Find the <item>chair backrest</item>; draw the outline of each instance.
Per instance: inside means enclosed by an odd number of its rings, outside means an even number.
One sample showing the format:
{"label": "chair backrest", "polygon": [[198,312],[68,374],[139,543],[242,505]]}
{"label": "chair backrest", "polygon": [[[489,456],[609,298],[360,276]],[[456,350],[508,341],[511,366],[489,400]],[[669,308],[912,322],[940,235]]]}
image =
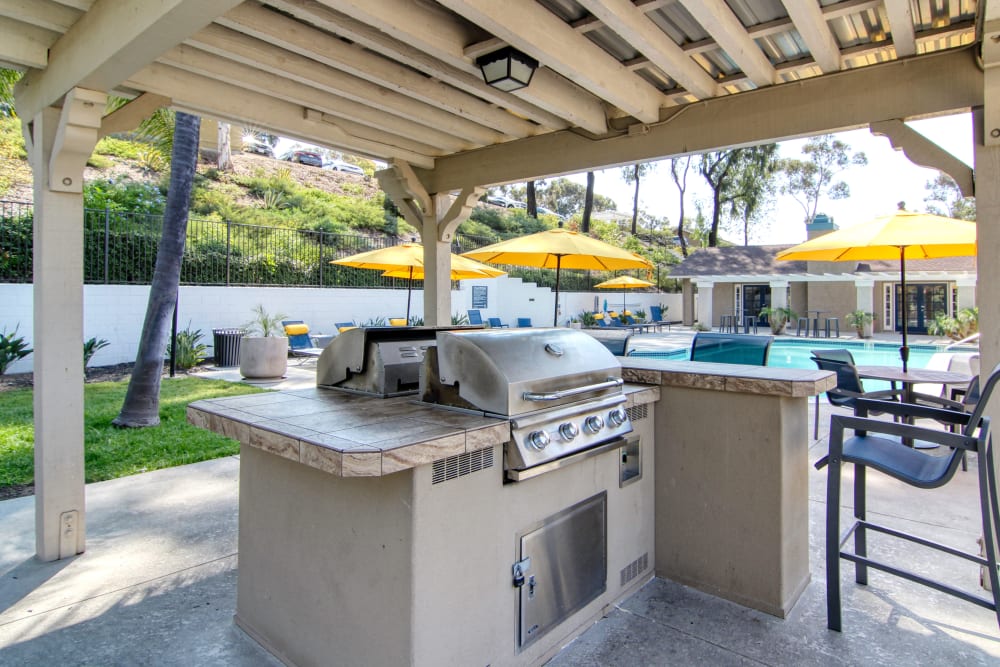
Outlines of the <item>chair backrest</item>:
{"label": "chair backrest", "polygon": [[338,322],[334,324],[338,332],[341,333],[349,329],[356,328],[356,326],[353,321],[349,322]]}
{"label": "chair backrest", "polygon": [[607,348],[616,356],[626,356],[630,336],[626,336],[622,338],[598,338],[597,340]]}
{"label": "chair backrest", "polygon": [[492,328],[501,328],[504,326],[500,318],[496,317],[489,317],[488,320],[489,326]]}
{"label": "chair backrest", "polygon": [[[993,369],[985,381],[980,383],[979,398],[967,424],[963,430],[966,435],[971,435],[978,428],[993,391],[998,381],[1000,381],[1000,362]],[[971,395],[974,387],[970,385],[968,394]],[[981,377],[974,378],[974,383],[980,382]]]}
{"label": "chair backrest", "polygon": [[814,356],[812,359],[820,370],[836,372],[837,378],[837,385],[835,389],[826,392],[827,398],[832,405],[839,406],[851,406],[858,396],[839,394],[838,391],[845,391],[854,394],[860,394],[865,393],[856,369],[852,363],[831,359],[818,358]]}
{"label": "chair backrest", "polygon": [[662,314],[660,306],[650,306],[650,312],[652,321],[657,322],[662,321]]}
{"label": "chair backrest", "polygon": [[849,349],[817,349],[810,351],[813,357],[817,359],[832,360],[855,365],[855,360]]}
{"label": "chair backrest", "polygon": [[289,347],[293,350],[299,350],[313,347],[312,341],[309,335],[309,326],[300,320],[284,320],[282,324],[284,328],[285,334],[288,339]]}
{"label": "chair backrest", "polygon": [[530,318],[523,318],[519,317],[517,320],[517,327],[531,327],[533,326]]}
{"label": "chair backrest", "polygon": [[389,325],[395,327],[405,327],[408,323],[405,317],[399,318],[389,318]]}
{"label": "chair backrest", "polygon": [[606,317],[603,313],[595,314],[595,320],[598,326],[606,328],[610,326],[608,321],[608,317]]}
{"label": "chair backrest", "polygon": [[700,332],[695,335],[692,345],[690,360],[695,361],[766,366],[773,337],[741,334],[731,334],[708,332]]}
{"label": "chair backrest", "polygon": [[467,311],[468,315],[469,324],[474,325],[483,325],[484,322],[478,309],[471,309]]}

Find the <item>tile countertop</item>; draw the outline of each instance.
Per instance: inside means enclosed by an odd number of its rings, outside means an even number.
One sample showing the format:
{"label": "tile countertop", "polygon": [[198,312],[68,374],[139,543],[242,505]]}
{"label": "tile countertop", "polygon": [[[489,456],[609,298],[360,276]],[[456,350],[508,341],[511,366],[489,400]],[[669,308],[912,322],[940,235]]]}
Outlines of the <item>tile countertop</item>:
{"label": "tile countertop", "polygon": [[836,387],[836,374],[828,371],[780,368],[690,361],[674,361],[625,357],[621,358],[623,377],[626,381],[666,387],[680,387],[796,398],[813,396]]}
{"label": "tile countertop", "polygon": [[[310,388],[296,391],[274,392],[192,402],[187,409],[187,419],[191,424],[237,440],[243,444],[343,477],[377,477],[430,463],[436,460],[501,444],[510,439],[509,421],[453,411],[416,401],[412,395],[383,399],[322,388]],[[659,387],[626,385],[627,406],[653,402],[659,399]]]}

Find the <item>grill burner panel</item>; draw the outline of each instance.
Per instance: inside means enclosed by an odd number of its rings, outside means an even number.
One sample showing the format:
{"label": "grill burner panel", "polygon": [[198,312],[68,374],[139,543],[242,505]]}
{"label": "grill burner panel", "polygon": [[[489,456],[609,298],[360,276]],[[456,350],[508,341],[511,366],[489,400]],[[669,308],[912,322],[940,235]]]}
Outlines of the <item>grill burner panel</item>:
{"label": "grill burner panel", "polygon": [[424,401],[510,419],[511,437],[505,448],[505,468],[509,479],[519,481],[556,467],[555,461],[565,463],[604,449],[611,442],[624,442],[623,436],[632,431],[632,425],[624,406],[620,363],[602,344],[583,332],[567,329],[523,329],[511,331],[500,330],[451,332],[438,332],[436,346],[429,349],[421,382],[421,394]]}

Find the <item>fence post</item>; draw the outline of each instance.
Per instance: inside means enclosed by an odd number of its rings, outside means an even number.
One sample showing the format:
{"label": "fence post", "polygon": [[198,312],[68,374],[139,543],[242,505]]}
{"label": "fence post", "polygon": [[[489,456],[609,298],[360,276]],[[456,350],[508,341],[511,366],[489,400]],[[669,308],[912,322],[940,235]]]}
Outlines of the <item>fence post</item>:
{"label": "fence post", "polygon": [[109,284],[109,258],[110,214],[110,207],[106,206],[104,221],[104,283]]}
{"label": "fence post", "polygon": [[322,288],[324,285],[323,278],[324,260],[324,252],[323,254],[326,232],[321,231],[319,234],[319,284],[318,286]]}
{"label": "fence post", "polygon": [[231,221],[227,219],[226,222],[226,279],[225,283],[227,287],[230,286],[230,268],[231,246]]}

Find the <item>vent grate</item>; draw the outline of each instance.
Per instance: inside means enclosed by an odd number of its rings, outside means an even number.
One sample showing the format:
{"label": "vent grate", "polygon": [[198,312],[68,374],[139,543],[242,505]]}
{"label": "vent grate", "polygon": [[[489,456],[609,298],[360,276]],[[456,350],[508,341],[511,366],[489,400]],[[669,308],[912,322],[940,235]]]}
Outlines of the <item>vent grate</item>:
{"label": "vent grate", "polygon": [[471,474],[494,466],[494,456],[492,446],[484,449],[469,452],[439,460],[433,462],[432,485],[437,484]]}
{"label": "vent grate", "polygon": [[647,569],[648,565],[648,552],[647,552],[623,568],[620,573],[620,586],[624,586],[629,582],[636,578],[640,574]]}
{"label": "vent grate", "polygon": [[648,404],[640,404],[642,405],[637,405],[627,408],[626,411],[631,421],[637,421],[648,417]]}

